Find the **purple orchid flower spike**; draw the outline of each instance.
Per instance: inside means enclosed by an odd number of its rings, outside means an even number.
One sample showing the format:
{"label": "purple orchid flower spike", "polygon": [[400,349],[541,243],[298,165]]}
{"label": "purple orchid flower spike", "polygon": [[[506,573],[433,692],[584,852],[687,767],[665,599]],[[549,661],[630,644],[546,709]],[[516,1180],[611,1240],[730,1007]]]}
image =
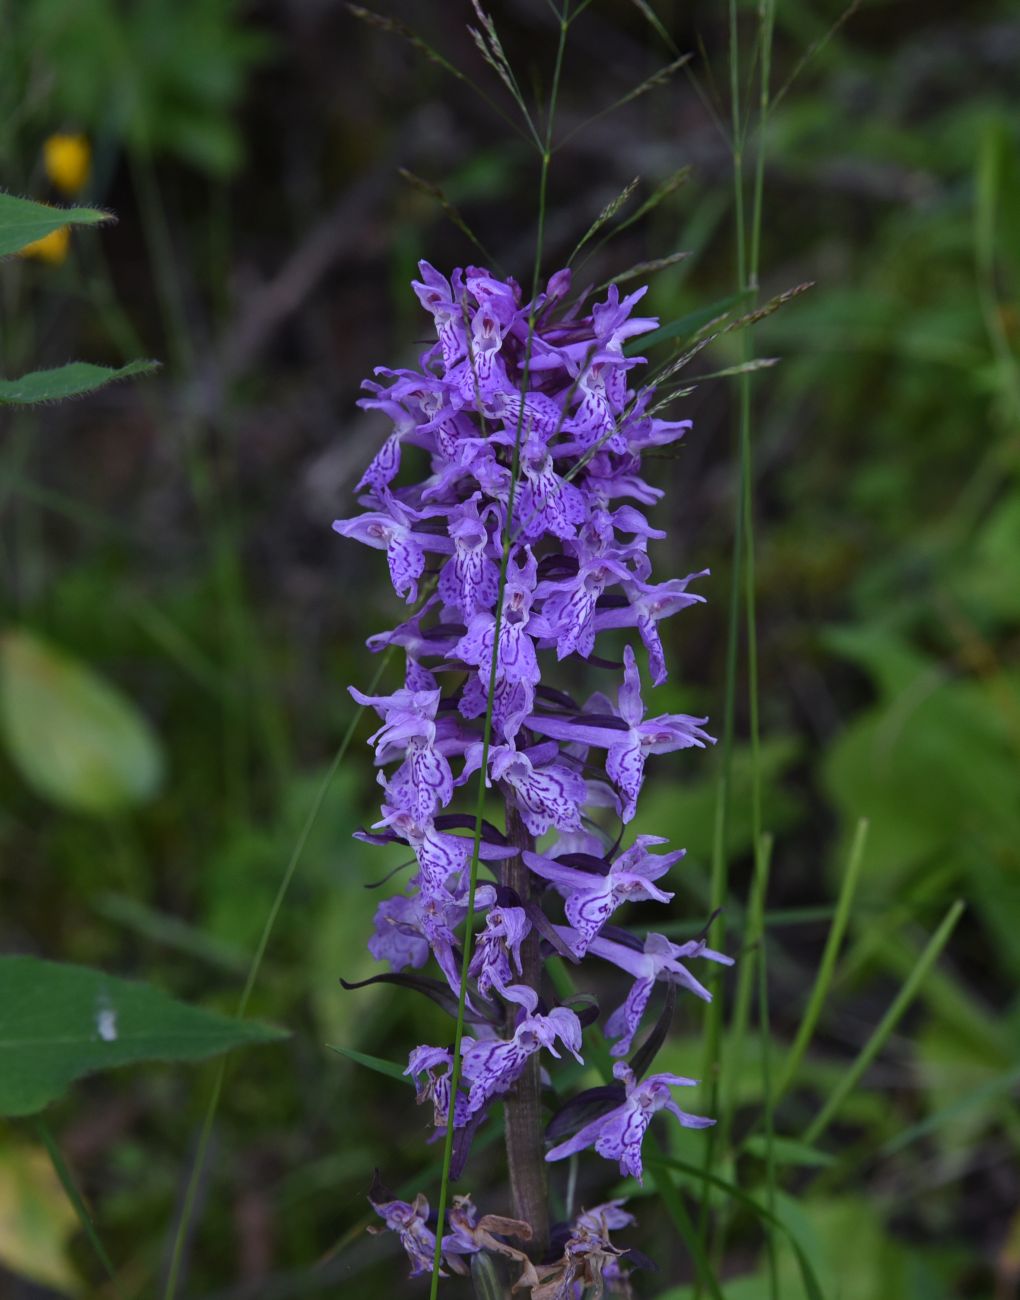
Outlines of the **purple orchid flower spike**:
{"label": "purple orchid flower spike", "polygon": [[629,580],[634,576],[626,562],[628,556],[622,549],[610,547],[603,537],[593,544],[583,534],[574,545],[577,556],[577,571],[566,578],[543,582],[541,592],[545,597],[542,614],[548,625],[549,635],[555,638],[557,657],[561,659],[575,653],[587,658],[593,653],[595,641],[595,615],[599,600],[608,586],[615,581]]}
{"label": "purple orchid flower spike", "polygon": [[579,1214],[570,1227],[561,1258],[553,1263],[538,1266],[539,1285],[533,1287],[531,1293],[533,1300],[573,1300],[579,1296],[604,1294],[607,1287],[612,1294],[631,1295],[626,1272],[621,1266],[621,1258],[627,1253],[610,1242],[609,1231],[634,1223],[634,1217],[620,1208],[622,1201],[613,1201]]}
{"label": "purple orchid flower spike", "polygon": [[551,452],[541,434],[536,431],[529,433],[521,450],[522,483],[516,510],[516,523],[526,539],[535,540],[547,532],[562,539],[574,537],[585,516],[585,500],[580,490],[557,473]]}
{"label": "purple orchid flower spike", "polygon": [[468,621],[478,612],[490,612],[496,602],[499,576],[496,545],[490,536],[488,520],[499,521],[499,512],[493,505],[480,514],[479,503],[482,494],[478,491],[466,503],[449,513],[449,533],[454,545],[452,561],[443,567],[439,581],[439,593],[444,602]]}
{"label": "purple orchid flower spike", "polygon": [[418,900],[404,895],[397,895],[380,903],[375,915],[375,932],[368,943],[369,951],[376,959],[389,962],[392,971],[399,972],[408,967],[419,969],[426,965],[430,955],[430,945],[421,926]]}
{"label": "purple orchid flower spike", "polygon": [[[527,632],[537,567],[529,549],[525,548],[509,564],[505,592],[505,605],[501,621],[497,656],[498,672],[509,680],[535,686],[541,677],[534,644]],[[483,685],[487,691],[489,668],[492,660],[495,635],[495,616],[487,612],[480,612],[470,621],[467,631],[449,655],[477,668],[480,680],[485,673]]]}
{"label": "purple orchid flower spike", "polygon": [[423,307],[432,315],[435,322],[444,364],[447,370],[451,370],[467,353],[467,343],[464,325],[462,272],[455,271],[451,282],[427,262],[423,260],[418,264],[423,281],[412,281],[412,287]]}
{"label": "purple orchid flower spike", "polygon": [[[443,892],[431,896],[420,891],[411,896],[399,895],[380,904],[375,917],[375,932],[368,943],[369,951],[379,960],[388,961],[393,971],[398,972],[410,965],[418,970],[426,964],[431,953],[455,995],[460,993],[460,970],[455,953],[456,942],[455,931],[467,915],[466,899],[462,905]],[[491,907],[495,892],[491,886],[481,886],[476,890],[475,903],[476,911]]]}
{"label": "purple orchid flower spike", "polygon": [[530,1225],[524,1222],[490,1214],[480,1216],[469,1196],[457,1196],[448,1215],[451,1232],[442,1238],[442,1254],[451,1270],[463,1276],[469,1276],[471,1271],[464,1260],[483,1251],[504,1256],[525,1267],[518,1286],[526,1280],[529,1284],[534,1273],[527,1255],[518,1248],[509,1244],[507,1237],[526,1241],[530,1239]]}
{"label": "purple orchid flower spike", "polygon": [[590,1231],[604,1233],[610,1230],[616,1230],[633,1225],[636,1221],[635,1216],[622,1208],[626,1202],[625,1199],[619,1198],[581,1212],[575,1221],[575,1227],[585,1227]]}
{"label": "purple orchid flower spike", "polygon": [[448,805],[453,795],[453,775],[446,755],[436,746],[437,730],[435,719],[440,697],[439,689],[401,690],[388,697],[371,697],[350,686],[350,695],[362,705],[374,707],[385,723],[369,740],[376,745],[376,762],[382,765],[397,758],[402,759],[401,765],[389,783],[392,789],[406,788],[400,799],[402,806],[411,807],[422,819],[431,816],[437,809]]}
{"label": "purple orchid flower spike", "polygon": [[[429,992],[442,1007],[462,1002],[472,1033],[453,1030],[447,1045],[415,1047],[405,1069],[438,1129],[453,1128],[452,1168],[463,1169],[474,1134],[497,1105],[504,1112],[514,1219],[478,1212],[468,1198],[457,1198],[445,1222],[431,1226],[424,1196],[408,1204],[380,1191],[369,1198],[386,1225],[400,1236],[416,1275],[440,1262],[463,1277],[483,1250],[521,1267],[515,1286],[539,1300],[575,1300],[582,1290],[626,1289],[625,1256],[608,1235],[632,1220],[616,1201],[599,1206],[551,1232],[541,1125],[543,1078],[566,1053],[582,1062],[582,1027],[599,1013],[591,1003],[552,1006],[542,964],[550,951],[574,961],[597,957],[630,992],[605,1023],[617,1058],[629,1052],[658,980],[710,997],[683,963],[694,956],[729,963],[699,940],[677,945],[654,932],[642,940],[608,924],[627,901],[668,907],[674,898],[662,879],[684,854],[650,834],[621,849],[614,811],[625,825],[635,817],[648,757],[712,744],[704,718],[646,712],[634,647],[644,643],[653,684],[667,679],[661,621],[703,600],[687,588],[700,573],[664,581],[654,575],[652,542],[666,537],[647,517],[664,493],[643,478],[642,454],[684,437],[691,423],[657,418],[654,387],[639,381],[644,359],[627,354],[627,343],[656,328],[657,320],[635,314],[645,292],[581,292],[568,304],[570,271],[556,272],[532,304],[515,281],[473,266],[444,275],[424,260],[413,289],[437,333],[414,369],[377,368],[359,404],[390,423],[357,489],[361,514],[335,522],[336,532],[385,553],[395,596],[416,606],[396,627],[368,639],[372,652],[401,648],[406,664],[402,687],[350,693],[381,720],[370,740],[382,795],[381,818],[357,837],[368,844],[407,845],[405,891],[379,904],[368,949],[394,972],[379,978]],[[640,1179],[642,1138],[655,1112],[667,1108],[688,1128],[711,1123],[679,1110],[670,1090],[692,1081],[664,1073],[640,1081],[620,1062],[613,1108],[547,1153],[552,1162],[590,1146]],[[596,648],[624,661],[614,689],[577,688],[590,669],[614,667]],[[483,802],[457,806],[461,790],[477,780]],[[642,1051],[642,1063],[665,1032],[666,1015]],[[503,826],[491,822],[495,802],[503,804]]]}
{"label": "purple orchid flower spike", "polygon": [[590,1147],[607,1159],[618,1161],[621,1174],[633,1177],[640,1183],[643,1173],[641,1150],[644,1136],[655,1113],[663,1109],[668,1110],[687,1128],[703,1128],[713,1126],[715,1120],[683,1112],[672,1098],[670,1088],[678,1086],[697,1086],[696,1080],[668,1073],[653,1075],[642,1081],[637,1081],[630,1066],[618,1061],[614,1067],[614,1076],[624,1084],[625,1098],[622,1104],[581,1128],[574,1136],[552,1148],[545,1159],[553,1163]]}
{"label": "purple orchid flower spike", "polygon": [[[434,1123],[436,1128],[445,1128],[448,1120],[452,1080],[453,1053],[448,1049],[420,1045],[411,1052],[405,1072],[415,1083],[418,1104],[431,1102],[434,1109]],[[463,1127],[469,1119],[467,1099],[463,1093],[458,1093],[455,1105],[454,1123],[456,1127]]]}
{"label": "purple orchid flower spike", "polygon": [[[554,761],[560,752],[555,744],[541,744],[526,750],[518,750],[511,745],[493,746],[489,753],[489,774],[491,781],[502,783],[508,797],[519,812],[526,827],[533,836],[540,836],[553,826],[567,832],[581,827],[581,808],[588,799],[588,787],[583,777],[568,763]],[[464,782],[480,766],[482,746],[477,743],[465,756],[465,763],[457,784]]]}

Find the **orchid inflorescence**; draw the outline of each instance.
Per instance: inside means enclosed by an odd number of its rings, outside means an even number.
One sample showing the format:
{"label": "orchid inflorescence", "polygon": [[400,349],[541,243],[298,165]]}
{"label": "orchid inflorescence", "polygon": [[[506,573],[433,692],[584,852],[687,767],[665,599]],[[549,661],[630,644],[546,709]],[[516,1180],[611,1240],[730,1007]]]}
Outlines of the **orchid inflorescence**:
{"label": "orchid inflorescence", "polygon": [[[703,598],[688,589],[699,574],[654,583],[647,543],[666,537],[641,512],[663,495],[640,477],[642,454],[681,439],[691,421],[667,422],[649,411],[655,387],[632,388],[628,373],[646,359],[627,354],[626,342],[657,327],[656,319],[632,315],[644,288],[622,298],[616,285],[587,309],[585,293],[569,304],[570,271],[558,271],[532,302],[523,302],[519,286],[473,266],[445,277],[424,261],[413,287],[439,334],[415,370],[378,368],[361,406],[385,413],[394,427],[358,484],[363,514],[333,524],[338,532],[386,552],[393,588],[415,610],[396,628],[368,640],[374,652],[397,646],[407,657],[404,685],[387,696],[350,692],[383,720],[372,740],[382,793],[382,817],[362,840],[408,845],[416,868],[406,890],[379,905],[369,949],[401,981],[460,1011],[469,1028],[453,1046],[417,1046],[406,1069],[441,1131],[453,1120],[453,1176],[462,1170],[473,1135],[496,1103],[504,1104],[515,1218],[482,1217],[467,1198],[457,1198],[443,1225],[430,1226],[427,1200],[404,1203],[377,1189],[370,1199],[384,1223],[398,1233],[416,1272],[432,1272],[435,1259],[462,1273],[466,1256],[486,1249],[521,1263],[518,1286],[541,1298],[574,1296],[587,1285],[625,1286],[625,1271],[607,1233],[633,1220],[615,1201],[550,1228],[529,1160],[556,1162],[590,1147],[640,1181],[643,1137],[655,1112],[667,1109],[687,1128],[714,1122],[682,1111],[671,1091],[696,1081],[673,1074],[645,1075],[651,1056],[643,1049],[626,1062],[657,983],[688,990],[706,1001],[711,995],[683,963],[695,957],[730,964],[701,938],[678,944],[655,932],[641,939],[611,922],[627,901],[671,902],[660,882],[684,851],[655,853],[665,840],[645,834],[620,847],[641,793],[646,757],[710,743],[704,719],[675,713],[646,717],[637,654],[628,642],[617,665],[594,654],[599,633],[636,629],[656,687],[668,677],[657,623]],[[630,991],[605,1022],[617,1082],[579,1096],[555,1117],[544,1138],[522,1094],[539,1095],[547,1057],[582,1059],[582,1031],[594,1009],[576,1000],[550,1004],[542,965],[551,955],[604,962],[628,976]],[[620,673],[614,699],[598,691],[583,703],[543,678],[543,665],[573,657]],[[505,805],[505,829],[451,810],[457,792],[477,772]],[[395,485],[408,447],[425,452],[428,474],[416,484]],[[413,974],[433,958],[443,979]],[[469,946],[468,986],[461,988],[465,945]]]}

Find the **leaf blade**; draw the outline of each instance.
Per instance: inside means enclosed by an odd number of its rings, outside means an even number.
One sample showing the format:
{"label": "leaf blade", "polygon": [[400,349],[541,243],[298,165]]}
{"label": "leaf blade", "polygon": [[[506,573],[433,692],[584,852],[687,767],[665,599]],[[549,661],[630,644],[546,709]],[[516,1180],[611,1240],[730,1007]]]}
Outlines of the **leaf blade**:
{"label": "leaf blade", "polygon": [[114,220],[110,213],[100,210],[80,207],[62,208],[39,203],[0,191],[0,257],[9,256],[66,225],[97,225]]}
{"label": "leaf blade", "polygon": [[242,1021],[181,1003],[151,985],[130,981],[87,967],[52,962],[29,956],[0,956],[0,1114],[9,1117],[36,1114],[62,1095],[73,1080],[106,1069],[153,1061],[189,1061],[205,1059],[236,1046],[272,1041],[284,1037],[284,1031],[249,1021]]}
{"label": "leaf blade", "polygon": [[400,1081],[409,1086],[413,1086],[412,1081],[397,1064],[338,1044],[328,1044],[330,1049],[354,1062],[385,1076]]}
{"label": "leaf blade", "polygon": [[0,737],[25,780],[43,797],[59,805],[86,813],[106,815],[154,796],[162,780],[164,761],[158,738],[145,716],[114,686],[60,650],[21,628],[0,635]]}
{"label": "leaf blade", "polygon": [[158,362],[149,360],[136,360],[122,367],[114,368],[82,362],[73,362],[58,368],[31,372],[14,380],[0,379],[0,405],[33,405],[86,395],[116,381],[139,375],[150,374],[160,367]]}

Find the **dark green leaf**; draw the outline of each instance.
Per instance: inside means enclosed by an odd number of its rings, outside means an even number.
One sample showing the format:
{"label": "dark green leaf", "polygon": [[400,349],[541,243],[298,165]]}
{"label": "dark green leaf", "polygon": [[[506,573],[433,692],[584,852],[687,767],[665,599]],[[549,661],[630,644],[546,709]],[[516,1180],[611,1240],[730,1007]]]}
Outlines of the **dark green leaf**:
{"label": "dark green leaf", "polygon": [[151,373],[160,367],[158,362],[147,360],[137,360],[117,369],[81,362],[73,362],[59,368],[29,373],[16,380],[0,380],[0,405],[30,405],[60,400],[90,393],[114,381],[135,375]]}
{"label": "dark green leaf", "polygon": [[594,1087],[581,1092],[564,1104],[551,1119],[547,1127],[545,1136],[549,1142],[554,1143],[578,1131],[587,1124],[623,1104],[626,1098],[625,1090],[622,1084],[614,1083]]}
{"label": "dark green leaf", "polygon": [[[454,1019],[458,1013],[458,999],[447,983],[430,977],[396,972],[385,972],[360,981],[349,982],[341,977],[340,984],[347,992],[379,984],[388,984],[418,992],[427,997]],[[473,1023],[498,1023],[498,1013],[493,1007],[491,1015],[485,1013],[484,999],[478,998],[480,1005],[475,1011],[469,1007],[465,1009],[465,1019]]]}
{"label": "dark green leaf", "polygon": [[334,1044],[328,1044],[331,1050],[348,1058],[353,1061],[387,1077],[398,1080],[413,1087],[411,1080],[399,1065],[354,1049]]}
{"label": "dark green leaf", "polygon": [[675,1007],[677,987],[675,983],[671,982],[667,986],[666,996],[663,1009],[654,1027],[631,1060],[631,1068],[636,1079],[640,1080],[651,1066],[669,1031]]}
{"label": "dark green leaf", "polygon": [[86,967],[52,963],[31,956],[0,957],[0,1115],[21,1116],[36,1113],[61,1095],[74,1079],[105,1069],[146,1061],[176,1061],[204,1059],[243,1044],[272,1041],[285,1036],[280,1030],[252,1022],[237,1020],[175,1001],[151,985],[131,982]]}
{"label": "dark green leaf", "polygon": [[700,328],[724,314],[731,308],[746,300],[748,293],[734,293],[708,306],[688,313],[627,344],[624,349],[625,355],[635,355],[643,353],[647,348],[659,343],[678,338],[686,339],[696,333]]}

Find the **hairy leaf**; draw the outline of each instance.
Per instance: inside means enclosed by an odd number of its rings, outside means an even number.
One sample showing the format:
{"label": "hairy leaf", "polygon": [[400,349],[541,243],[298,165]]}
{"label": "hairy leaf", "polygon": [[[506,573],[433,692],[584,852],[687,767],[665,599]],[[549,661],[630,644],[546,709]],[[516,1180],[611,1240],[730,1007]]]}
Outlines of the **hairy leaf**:
{"label": "hairy leaf", "polygon": [[32,372],[14,380],[0,380],[0,405],[33,405],[79,396],[95,391],[114,381],[141,374],[148,374],[158,369],[158,362],[146,360],[137,360],[117,369],[83,362],[74,362],[55,369]]}
{"label": "hairy leaf", "polygon": [[96,225],[113,220],[111,213],[89,208],[60,208],[0,192],[0,257],[8,256],[62,227],[69,225]]}

